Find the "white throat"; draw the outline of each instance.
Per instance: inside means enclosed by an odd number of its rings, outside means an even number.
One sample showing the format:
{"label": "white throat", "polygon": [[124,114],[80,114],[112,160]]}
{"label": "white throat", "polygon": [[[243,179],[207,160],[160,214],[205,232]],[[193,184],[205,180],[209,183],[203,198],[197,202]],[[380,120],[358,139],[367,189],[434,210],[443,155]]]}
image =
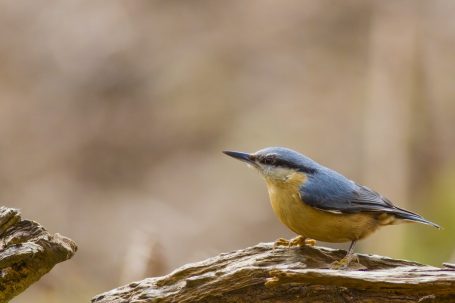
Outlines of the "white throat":
{"label": "white throat", "polygon": [[260,164],[258,169],[261,174],[262,174],[264,178],[268,179],[272,179],[276,180],[285,181],[293,174],[296,172],[294,169],[282,167],[277,167],[269,165],[264,165]]}

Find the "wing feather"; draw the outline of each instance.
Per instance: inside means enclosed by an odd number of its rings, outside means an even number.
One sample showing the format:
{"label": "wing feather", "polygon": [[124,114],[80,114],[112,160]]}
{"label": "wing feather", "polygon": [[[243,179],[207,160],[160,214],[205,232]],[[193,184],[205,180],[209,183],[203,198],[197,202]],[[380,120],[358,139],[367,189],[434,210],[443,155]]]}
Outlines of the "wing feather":
{"label": "wing feather", "polygon": [[384,197],[375,191],[367,187],[354,182],[334,171],[327,169],[314,174],[300,188],[300,194],[302,202],[321,210],[333,213],[352,213],[367,212],[390,213],[401,219],[415,221],[434,226],[440,228],[437,224],[433,223],[414,213],[397,207],[388,199]]}
{"label": "wing feather", "polygon": [[378,211],[386,211],[395,207],[390,201],[374,191],[365,186],[356,183],[333,171],[324,171],[314,175],[300,188],[300,194],[303,202],[321,210],[342,212],[343,213],[353,213],[369,211],[371,212]]}

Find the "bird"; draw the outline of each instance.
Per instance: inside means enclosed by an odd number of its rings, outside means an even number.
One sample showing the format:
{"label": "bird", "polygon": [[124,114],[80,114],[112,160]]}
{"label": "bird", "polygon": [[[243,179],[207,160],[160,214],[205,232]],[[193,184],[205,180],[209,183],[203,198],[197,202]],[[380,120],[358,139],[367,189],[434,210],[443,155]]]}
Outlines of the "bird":
{"label": "bird", "polygon": [[428,220],[417,214],[394,205],[390,200],[373,190],[349,179],[336,171],[322,165],[308,157],[291,149],[283,147],[268,147],[253,153],[226,150],[222,152],[231,157],[244,162],[249,166],[257,170],[265,180],[272,208],[278,219],[298,236],[290,241],[280,238],[275,244],[280,245],[286,244],[290,246],[315,245],[315,240],[333,243],[351,242],[345,257],[331,264],[332,269],[347,269],[354,256],[354,249],[357,242],[373,233],[380,227],[405,222],[416,222],[426,224],[439,229],[439,225]]}

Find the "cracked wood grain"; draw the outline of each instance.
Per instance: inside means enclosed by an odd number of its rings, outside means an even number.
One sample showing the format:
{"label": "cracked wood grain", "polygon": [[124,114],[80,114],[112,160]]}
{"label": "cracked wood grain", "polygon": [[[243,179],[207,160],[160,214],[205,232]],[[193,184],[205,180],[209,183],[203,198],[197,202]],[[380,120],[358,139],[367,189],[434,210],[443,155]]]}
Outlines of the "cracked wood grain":
{"label": "cracked wood grain", "polygon": [[69,259],[73,256],[77,249],[76,244],[71,240],[59,234],[51,235],[41,226],[37,223],[32,221],[22,219],[19,210],[5,207],[0,207],[0,302],[7,302],[20,293],[33,283],[39,280],[43,275],[47,273],[58,263]]}
{"label": "cracked wood grain", "polygon": [[273,250],[273,243],[262,243],[255,246],[233,252],[225,253],[203,261],[184,265],[166,276],[149,278],[120,287],[96,296],[92,299],[92,303],[118,303],[134,302],[139,303],[158,302],[162,303],[173,302],[185,303],[190,302],[330,302],[338,303],[355,302],[394,302],[398,303],[417,302],[455,302],[455,271],[449,267],[439,268],[408,261],[373,255],[358,254],[358,261],[346,270],[329,270],[330,263],[343,257],[345,251],[318,247],[280,247]]}

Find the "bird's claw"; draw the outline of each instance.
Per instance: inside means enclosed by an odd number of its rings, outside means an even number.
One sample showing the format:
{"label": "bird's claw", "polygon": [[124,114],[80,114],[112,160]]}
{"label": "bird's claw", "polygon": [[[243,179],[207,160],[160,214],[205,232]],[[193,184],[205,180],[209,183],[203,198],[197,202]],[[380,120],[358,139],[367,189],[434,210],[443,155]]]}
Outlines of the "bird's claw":
{"label": "bird's claw", "polygon": [[280,238],[276,240],[273,245],[273,249],[275,249],[280,246],[288,246],[290,241],[286,239],[282,238]]}
{"label": "bird's claw", "polygon": [[280,239],[276,240],[273,246],[274,249],[279,246],[285,246],[289,248],[292,247],[301,247],[306,245],[313,246],[316,244],[316,240],[303,237],[304,236],[298,236],[294,238],[290,240],[289,240],[282,238],[278,238]]}
{"label": "bird's claw", "polygon": [[313,246],[316,244],[316,240],[308,238],[306,238],[302,236],[297,236],[289,241],[288,247],[292,247],[295,246],[299,247],[307,245],[309,246]]}
{"label": "bird's claw", "polygon": [[339,260],[335,261],[330,264],[330,269],[339,270],[343,270],[348,268],[353,259],[357,260],[357,264],[359,261],[358,257],[355,255],[349,255]]}
{"label": "bird's claw", "polygon": [[347,259],[345,258],[343,258],[343,259],[335,261],[330,264],[330,269],[339,270],[345,269],[347,268],[349,263]]}

